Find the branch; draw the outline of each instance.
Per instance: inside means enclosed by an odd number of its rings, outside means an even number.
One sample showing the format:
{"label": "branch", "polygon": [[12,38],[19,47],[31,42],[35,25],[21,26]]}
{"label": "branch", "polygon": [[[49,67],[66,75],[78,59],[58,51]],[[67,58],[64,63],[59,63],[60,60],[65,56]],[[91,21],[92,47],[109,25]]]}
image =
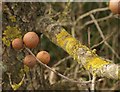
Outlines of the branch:
{"label": "branch", "polygon": [[[97,22],[101,22],[111,18],[113,17],[113,16],[112,12],[110,15],[97,19],[96,20]],[[93,20],[89,20],[91,21],[87,21],[82,27],[79,28],[82,29],[91,24],[95,22]]]}
{"label": "branch", "polygon": [[84,84],[85,85],[89,83],[91,83],[91,81],[77,81],[69,78],[56,71],[45,64],[43,63],[38,59],[36,57],[29,48],[25,47],[25,48],[31,55],[35,57],[38,62],[45,67],[59,76],[71,82],[76,83],[83,85]]}
{"label": "branch", "polygon": [[97,28],[99,33],[100,33],[101,37],[104,41],[104,44],[112,51],[115,56],[116,54],[116,56],[119,60],[120,58],[113,48],[109,45],[105,39],[104,35],[98,23],[93,15],[94,14],[90,14],[91,17],[95,24]]}
{"label": "branch", "polygon": [[111,60],[107,60],[100,57],[96,54],[95,50],[91,50],[87,47],[86,46],[81,44],[79,41],[74,38],[62,27],[58,24],[57,23],[57,22],[48,17],[40,17],[42,18],[38,18],[36,22],[36,28],[37,32],[41,32],[45,35],[54,43],[65,50],[68,54],[74,58],[74,60],[78,62],[78,63],[83,65],[85,69],[89,71],[90,73],[95,74],[100,77],[105,77],[115,79],[120,79],[120,66],[111,62],[109,61]]}
{"label": "branch", "polygon": [[95,83],[96,77],[97,76],[93,75],[91,86],[91,90],[93,90],[93,92],[96,92],[94,91],[95,89]]}
{"label": "branch", "polygon": [[82,15],[77,18],[74,24],[76,25],[80,19],[81,19],[90,15],[90,14],[102,11],[110,10],[108,9],[110,8],[106,7],[104,8],[100,8],[92,10]]}

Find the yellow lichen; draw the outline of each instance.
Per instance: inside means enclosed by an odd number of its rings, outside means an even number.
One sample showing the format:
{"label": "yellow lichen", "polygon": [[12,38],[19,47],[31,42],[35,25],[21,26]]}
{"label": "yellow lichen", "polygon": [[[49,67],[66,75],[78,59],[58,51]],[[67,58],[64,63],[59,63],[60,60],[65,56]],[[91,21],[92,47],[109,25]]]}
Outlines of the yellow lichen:
{"label": "yellow lichen", "polygon": [[65,47],[67,52],[73,54],[70,52],[74,52],[72,51],[76,48],[73,48],[77,45],[77,41],[76,43],[75,39],[71,38],[67,38],[65,39],[67,42]]}
{"label": "yellow lichen", "polygon": [[67,51],[70,55],[75,56],[73,55],[76,50],[76,45],[78,47],[77,43],[78,44],[79,44],[77,40],[71,36],[68,32],[65,31],[65,29],[62,29],[60,33],[56,35],[57,40],[57,44]]}
{"label": "yellow lichen", "polygon": [[21,81],[17,84],[16,83],[12,84],[10,83],[13,90],[16,90],[20,88],[24,82],[25,77],[25,73]]}
{"label": "yellow lichen", "polygon": [[93,57],[86,59],[87,63],[85,66],[88,71],[91,67],[93,70],[95,70],[102,67],[102,66],[110,63],[111,62],[108,62],[104,60],[99,57]]}
{"label": "yellow lichen", "polygon": [[4,30],[3,36],[2,40],[3,42],[6,46],[10,46],[11,41],[16,38],[21,38],[22,37],[20,28],[18,26],[12,27],[10,26],[6,26],[6,30]]}
{"label": "yellow lichen", "polygon": [[65,41],[66,37],[70,37],[70,35],[64,30],[66,29],[62,29],[60,33],[56,35],[57,40],[57,44],[63,48],[64,48],[66,40]]}

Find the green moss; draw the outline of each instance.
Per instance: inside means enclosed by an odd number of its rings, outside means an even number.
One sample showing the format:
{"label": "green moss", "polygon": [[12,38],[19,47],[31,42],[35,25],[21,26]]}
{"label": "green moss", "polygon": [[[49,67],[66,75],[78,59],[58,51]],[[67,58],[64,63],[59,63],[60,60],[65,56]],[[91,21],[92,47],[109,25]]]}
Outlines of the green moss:
{"label": "green moss", "polygon": [[21,38],[22,37],[20,28],[18,26],[12,27],[10,26],[6,26],[6,30],[4,30],[3,36],[2,40],[3,42],[6,46],[10,46],[11,41],[16,38]]}
{"label": "green moss", "polygon": [[9,18],[12,22],[16,22],[16,20],[15,16],[10,16]]}

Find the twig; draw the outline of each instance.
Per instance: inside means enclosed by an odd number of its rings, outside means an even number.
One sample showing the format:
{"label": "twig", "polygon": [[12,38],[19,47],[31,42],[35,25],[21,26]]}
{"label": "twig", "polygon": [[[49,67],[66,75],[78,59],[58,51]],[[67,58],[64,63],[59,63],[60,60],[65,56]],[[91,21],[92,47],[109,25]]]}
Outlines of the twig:
{"label": "twig", "polygon": [[90,32],[91,34],[90,29],[89,27],[87,31],[88,31],[88,46],[90,49]]}
{"label": "twig", "polygon": [[[112,13],[109,15],[95,20],[98,22],[100,22],[108,19],[113,17],[113,14]],[[71,21],[72,22],[67,22],[59,23],[60,26],[65,26],[69,25],[70,26],[74,26],[73,23],[74,25],[74,20],[73,22]],[[88,21],[84,24],[84,25],[80,27],[81,26],[79,26],[78,30],[79,28],[82,29],[88,25],[92,24],[93,23],[95,22],[92,20]]]}
{"label": "twig", "polygon": [[78,78],[77,77],[77,73],[79,69],[80,65],[77,65],[74,71],[74,79]]}
{"label": "twig", "polygon": [[120,58],[113,48],[106,42],[105,38],[101,29],[98,23],[93,15],[94,14],[90,14],[91,17],[95,24],[97,28],[99,33],[100,33],[101,36],[104,41],[104,44],[114,53],[112,54],[116,54],[115,55],[119,60]]}
{"label": "twig", "polygon": [[24,74],[22,79],[18,84],[14,83],[13,85],[11,78],[11,74],[9,72],[8,75],[11,87],[14,89],[12,90],[16,90],[22,85],[25,78],[25,74]]}
{"label": "twig", "polygon": [[[108,19],[113,17],[113,16],[112,12],[111,14],[107,16],[102,18],[96,19],[97,22],[100,22]],[[82,29],[88,25],[89,25],[95,22],[92,20],[87,22],[81,27],[79,28]]]}
{"label": "twig", "polygon": [[[68,0],[67,4],[64,9],[62,13],[66,15],[67,15],[67,13],[69,9],[71,3],[70,0]],[[64,15],[63,14],[63,16],[64,16]]]}
{"label": "twig", "polygon": [[[112,13],[109,15],[95,20],[98,22],[104,21],[113,17],[113,14]],[[82,29],[91,24],[95,22],[93,20],[89,20],[91,21],[87,21],[83,26],[80,27],[79,25],[78,29]],[[64,23],[59,23],[59,25],[64,26],[68,26],[66,25],[72,26],[76,26],[72,24],[74,24],[74,22],[62,22]]]}
{"label": "twig", "polygon": [[69,58],[73,58],[70,56],[68,56],[64,58],[59,61],[57,62],[59,63],[54,64],[53,68],[54,67],[55,67],[59,65],[66,60],[71,59]]}
{"label": "twig", "polygon": [[75,36],[75,27],[74,25],[71,29],[71,33],[74,38]]}
{"label": "twig", "polygon": [[92,92],[96,92],[94,91],[95,89],[95,85],[96,75],[93,75],[91,86],[91,88]]}
{"label": "twig", "polygon": [[12,85],[11,74],[9,73],[7,73],[9,78],[10,84],[11,85]]}
{"label": "twig", "polygon": [[92,49],[102,44],[103,42],[104,44],[104,40],[105,41],[113,35],[115,31],[112,31],[110,35],[108,36],[103,40],[97,44],[94,45],[90,48]]}
{"label": "twig", "polygon": [[63,75],[65,75],[69,74],[70,70],[74,69],[77,65],[77,62],[73,63],[70,67],[71,68],[68,68],[65,70]]}
{"label": "twig", "polygon": [[35,57],[38,62],[42,65],[56,74],[61,77],[71,82],[81,84],[87,84],[92,82],[90,81],[80,81],[82,82],[74,80],[67,77],[56,71],[51,68],[45,64],[43,63],[38,59],[36,57],[31,51],[29,48],[25,47],[25,48],[31,55]]}
{"label": "twig", "polygon": [[[101,78],[97,80],[96,79],[95,83],[98,82],[100,82],[104,80],[104,78]],[[69,76],[73,76],[74,74],[75,73],[70,73],[70,74],[67,75]],[[83,73],[81,72],[83,71],[77,71],[76,73],[79,74]],[[89,80],[92,80],[92,76],[90,76]]]}
{"label": "twig", "polygon": [[115,18],[120,19],[120,15],[118,14],[114,15]]}
{"label": "twig", "polygon": [[110,8],[106,7],[104,8],[100,8],[92,10],[78,17],[74,23],[76,25],[79,20],[90,15],[91,14],[96,12],[105,11],[109,9]]}

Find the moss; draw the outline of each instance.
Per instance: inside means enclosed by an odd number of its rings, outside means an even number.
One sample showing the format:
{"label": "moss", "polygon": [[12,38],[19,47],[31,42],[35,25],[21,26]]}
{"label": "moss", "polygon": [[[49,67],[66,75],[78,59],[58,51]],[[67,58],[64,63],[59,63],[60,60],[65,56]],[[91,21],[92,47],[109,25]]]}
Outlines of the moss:
{"label": "moss", "polygon": [[8,18],[12,21],[10,22],[16,22],[16,20],[15,16],[11,16]]}
{"label": "moss", "polygon": [[6,46],[10,46],[12,40],[14,40],[16,38],[21,38],[22,37],[20,28],[17,26],[14,27],[10,26],[6,26],[6,30],[4,30],[3,36],[2,40],[3,42]]}

